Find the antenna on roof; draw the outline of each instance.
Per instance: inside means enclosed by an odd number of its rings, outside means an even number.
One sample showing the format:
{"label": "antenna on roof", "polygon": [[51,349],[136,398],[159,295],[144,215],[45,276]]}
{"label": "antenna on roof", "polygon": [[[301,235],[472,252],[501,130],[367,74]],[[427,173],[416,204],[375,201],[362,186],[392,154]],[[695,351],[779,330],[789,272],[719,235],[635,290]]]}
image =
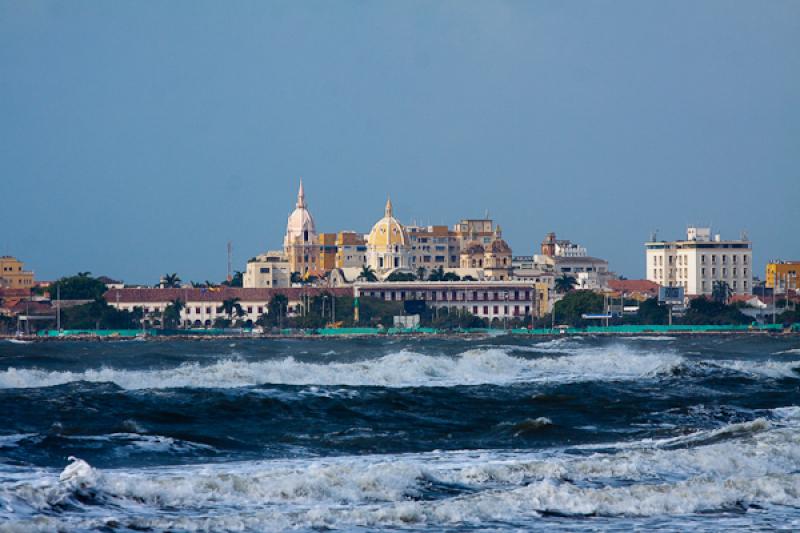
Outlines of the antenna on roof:
{"label": "antenna on roof", "polygon": [[657,241],[658,229],[655,230],[650,233],[650,242],[655,242]]}
{"label": "antenna on roof", "polygon": [[228,240],[227,245],[227,281],[230,282],[232,281],[232,242]]}
{"label": "antenna on roof", "polygon": [[748,241],[748,234],[747,230],[742,230],[740,234],[740,240],[743,241]]}

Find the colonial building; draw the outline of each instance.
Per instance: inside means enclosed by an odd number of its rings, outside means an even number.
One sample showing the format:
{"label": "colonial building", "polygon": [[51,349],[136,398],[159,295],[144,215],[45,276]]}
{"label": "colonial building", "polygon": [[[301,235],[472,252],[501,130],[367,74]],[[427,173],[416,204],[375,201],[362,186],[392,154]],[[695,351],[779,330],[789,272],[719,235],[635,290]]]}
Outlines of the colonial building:
{"label": "colonial building", "polygon": [[0,259],[0,288],[15,289],[23,289],[30,290],[34,285],[34,272],[24,270],[24,264],[15,258],[10,256],[2,256]]}
{"label": "colonial building", "polygon": [[646,253],[646,278],[662,286],[683,286],[687,295],[711,295],[716,281],[725,282],[735,294],[752,294],[752,248],[750,240],[722,240],[719,234],[712,237],[710,228],[688,227],[686,240],[670,241],[652,241],[645,243]]}
{"label": "colonial building", "polygon": [[164,311],[175,300],[179,300],[185,304],[180,313],[181,327],[211,327],[217,318],[228,318],[222,307],[223,301],[236,298],[245,315],[237,318],[244,322],[255,322],[263,314],[267,312],[269,303],[276,294],[287,296],[289,313],[298,313],[305,298],[317,296],[324,291],[337,297],[352,295],[352,289],[328,289],[305,287],[280,289],[264,288],[224,288],[216,290],[201,288],[177,288],[173,289],[141,288],[112,289],[103,294],[108,304],[118,309],[133,311],[136,307],[144,309],[147,325],[160,325]]}
{"label": "colonial building", "polygon": [[481,318],[489,319],[522,318],[530,314],[537,318],[548,311],[548,290],[545,284],[509,281],[483,282],[439,282],[415,281],[407,282],[356,283],[353,288],[355,298],[371,297],[389,301],[422,300],[430,307],[437,308],[447,307],[450,312],[466,311]]}
{"label": "colonial building", "polygon": [[295,209],[288,218],[287,228],[284,240],[284,251],[288,259],[291,272],[297,272],[304,275],[310,272],[316,272],[320,271],[319,258],[319,244],[313,217],[307,207],[303,185],[301,180]]}
{"label": "colonial building", "polygon": [[374,225],[367,238],[367,264],[376,272],[381,275],[397,269],[410,269],[410,263],[411,247],[409,238],[405,229],[393,215],[393,207],[390,199],[388,199],[385,208],[385,216]]}
{"label": "colonial building", "polygon": [[421,226],[405,226],[411,245],[411,267],[415,272],[420,268],[424,268],[428,273],[441,267],[445,270],[459,268],[459,257],[460,247],[458,239],[454,231],[443,225]]}
{"label": "colonial building", "polygon": [[285,255],[279,251],[269,251],[264,254],[262,254],[249,260],[243,278],[243,288],[282,288],[291,286],[291,267]]}

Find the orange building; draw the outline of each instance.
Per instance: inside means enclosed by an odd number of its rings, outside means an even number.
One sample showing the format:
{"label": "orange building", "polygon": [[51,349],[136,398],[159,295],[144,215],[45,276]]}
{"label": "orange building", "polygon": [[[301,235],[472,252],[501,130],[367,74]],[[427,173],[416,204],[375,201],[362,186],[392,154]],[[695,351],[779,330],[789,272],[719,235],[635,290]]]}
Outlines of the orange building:
{"label": "orange building", "polygon": [[0,288],[17,289],[23,289],[30,290],[34,285],[34,273],[31,271],[25,271],[23,263],[15,258],[10,256],[2,256],[0,259]]}

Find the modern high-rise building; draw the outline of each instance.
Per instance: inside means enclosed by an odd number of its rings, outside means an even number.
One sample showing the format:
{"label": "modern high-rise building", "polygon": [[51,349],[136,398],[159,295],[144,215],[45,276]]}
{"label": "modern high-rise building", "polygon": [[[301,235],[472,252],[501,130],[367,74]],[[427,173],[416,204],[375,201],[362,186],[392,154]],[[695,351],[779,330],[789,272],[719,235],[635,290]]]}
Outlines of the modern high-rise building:
{"label": "modern high-rise building", "polygon": [[722,240],[719,234],[712,236],[711,228],[688,227],[686,240],[670,241],[660,241],[652,240],[646,243],[646,279],[664,286],[684,287],[686,295],[712,295],[715,282],[725,282],[734,294],[752,294],[752,246],[750,240]]}

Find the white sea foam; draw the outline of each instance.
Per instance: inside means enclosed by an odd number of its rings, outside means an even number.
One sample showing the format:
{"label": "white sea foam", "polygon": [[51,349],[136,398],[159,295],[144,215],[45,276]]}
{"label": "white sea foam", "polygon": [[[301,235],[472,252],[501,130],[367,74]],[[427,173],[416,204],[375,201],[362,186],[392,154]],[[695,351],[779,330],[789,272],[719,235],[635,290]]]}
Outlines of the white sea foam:
{"label": "white sea foam", "polygon": [[[113,517],[117,523],[157,529],[202,530],[239,529],[247,530],[325,527],[340,528],[414,525],[434,528],[457,524],[523,523],[544,513],[622,516],[660,516],[745,508],[751,506],[796,508],[800,503],[800,409],[793,407],[775,411],[773,421],[758,420],[694,434],[682,442],[672,439],[606,447],[615,451],[593,452],[587,447],[583,456],[556,450],[538,453],[486,451],[411,454],[249,462],[141,469],[136,471],[97,470],[77,458],[61,472],[36,472],[27,479],[0,482],[0,519],[33,521],[35,516],[51,512],[54,507],[70,500],[75,493],[87,494],[118,510]],[[84,505],[81,513],[65,516],[68,527],[56,517],[46,524],[64,529],[102,527],[107,507]],[[451,495],[436,493],[438,487],[447,487]]]}
{"label": "white sea foam", "polygon": [[800,377],[800,361],[776,361],[772,360],[760,361],[728,360],[718,360],[710,363],[712,365],[747,374],[772,378],[796,378]]}
{"label": "white sea foam", "polygon": [[114,383],[126,389],[149,389],[183,387],[206,388],[228,388],[267,384],[376,386],[394,387],[475,385],[482,384],[505,384],[523,382],[562,382],[631,380],[667,372],[684,362],[681,357],[670,353],[644,353],[621,345],[567,355],[535,358],[516,357],[509,354],[510,348],[486,348],[469,350],[455,357],[441,355],[433,356],[403,350],[379,358],[355,362],[307,363],[291,358],[253,362],[237,359],[225,359],[209,365],[191,363],[168,369],[146,370],[125,370],[106,367],[78,372],[10,368],[0,373],[0,388],[19,388],[51,386],[80,381]]}

